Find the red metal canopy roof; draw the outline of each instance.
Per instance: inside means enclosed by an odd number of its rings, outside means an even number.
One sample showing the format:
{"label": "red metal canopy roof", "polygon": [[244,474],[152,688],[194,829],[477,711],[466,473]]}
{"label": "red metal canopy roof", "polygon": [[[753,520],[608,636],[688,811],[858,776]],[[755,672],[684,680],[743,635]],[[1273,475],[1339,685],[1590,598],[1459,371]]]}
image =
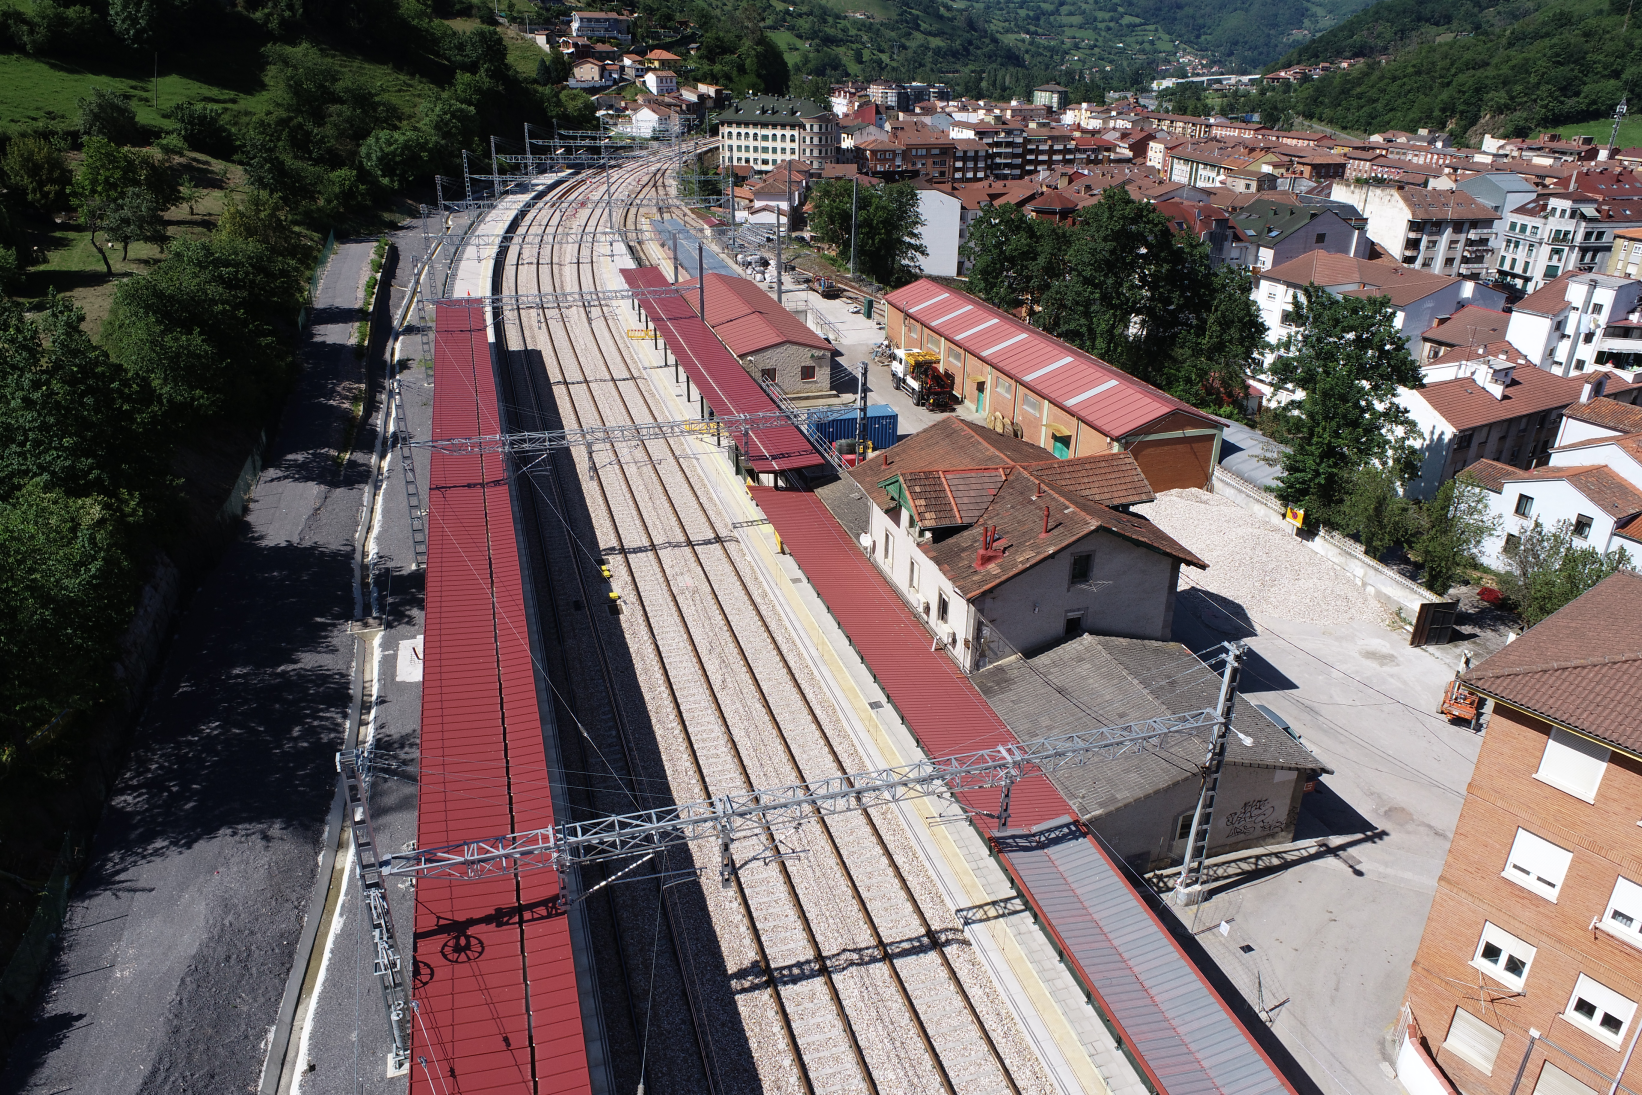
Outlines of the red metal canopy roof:
{"label": "red metal canopy roof", "polygon": [[[681,295],[667,294],[639,298],[639,304],[717,416],[778,411],[778,407]],[[793,470],[820,465],[825,462],[798,428],[790,426],[749,432],[737,442],[751,467],[760,472]],[[671,284],[661,270],[652,266],[621,270],[624,280],[634,289],[670,288]]]}
{"label": "red metal canopy roof", "polygon": [[[528,640],[518,549],[503,456],[459,455],[435,451],[431,460],[418,834],[419,847],[434,846],[548,826],[554,822],[548,770]],[[568,921],[559,905],[556,873],[538,871],[479,880],[422,879],[416,888],[411,1087],[413,1095],[501,1091],[588,1092],[590,1085]],[[500,434],[495,381],[483,308],[440,305],[436,322],[433,439]]]}

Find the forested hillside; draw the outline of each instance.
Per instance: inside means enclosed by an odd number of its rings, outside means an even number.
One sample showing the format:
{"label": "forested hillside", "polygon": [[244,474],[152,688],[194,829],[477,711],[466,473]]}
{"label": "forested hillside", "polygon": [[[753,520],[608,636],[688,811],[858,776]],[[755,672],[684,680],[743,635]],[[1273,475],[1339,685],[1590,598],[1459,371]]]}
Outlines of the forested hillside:
{"label": "forested hillside", "polygon": [[1642,85],[1642,18],[1628,15],[1629,0],[1518,0],[1486,8],[1480,0],[1383,0],[1283,59],[1284,65],[1338,57],[1392,55],[1390,61],[1362,65],[1290,88],[1261,92],[1254,106],[1273,125],[1297,115],[1354,132],[1428,127],[1447,131],[1473,144],[1485,133],[1522,137],[1547,128],[1609,116],[1623,96],[1636,101]]}

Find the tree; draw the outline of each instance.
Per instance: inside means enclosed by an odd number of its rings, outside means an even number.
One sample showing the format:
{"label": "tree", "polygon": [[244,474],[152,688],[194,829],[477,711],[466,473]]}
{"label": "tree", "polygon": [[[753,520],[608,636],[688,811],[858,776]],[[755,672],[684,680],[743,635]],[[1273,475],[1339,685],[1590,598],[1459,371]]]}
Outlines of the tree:
{"label": "tree", "polygon": [[113,275],[111,262],[97,239],[98,233],[108,231],[116,207],[128,190],[142,187],[148,174],[138,154],[116,145],[105,137],[94,135],[84,139],[82,164],[73,181],[71,193],[82,224],[90,234],[90,242],[104,263],[108,274]]}
{"label": "tree", "polygon": [[79,125],[82,137],[99,137],[117,145],[127,146],[136,144],[142,139],[134,108],[123,97],[112,91],[92,86],[90,97],[78,99]]}
{"label": "tree", "polygon": [[362,167],[377,179],[387,189],[395,191],[406,189],[428,170],[437,142],[425,129],[382,129],[372,134],[361,147],[359,159]]}
{"label": "tree", "polygon": [[1158,377],[1159,386],[1192,404],[1239,416],[1248,392],[1247,377],[1262,350],[1267,349],[1265,323],[1251,295],[1251,278],[1247,270],[1227,264],[1211,275],[1210,288],[1211,302],[1199,325],[1181,335],[1173,359],[1165,364]]}
{"label": "tree", "polygon": [[23,269],[17,253],[12,247],[0,246],[0,294],[8,294],[14,291],[22,281]]}
{"label": "tree", "polygon": [[271,194],[253,190],[242,202],[229,195],[213,235],[226,240],[246,240],[260,244],[272,255],[289,259],[305,259],[311,249],[292,225],[286,207]]}
{"label": "tree", "polygon": [[1488,536],[1497,531],[1498,519],[1491,516],[1487,491],[1465,477],[1446,481],[1424,508],[1424,529],[1414,547],[1424,568],[1423,581],[1427,589],[1445,596],[1467,568],[1479,565],[1478,552]]}
{"label": "tree", "polygon": [[1200,327],[1214,300],[1207,246],[1190,234],[1177,238],[1167,218],[1154,205],[1134,199],[1125,188],[1109,187],[1098,202],[1080,209],[1064,257],[1064,275],[1049,278],[1036,325],[1149,382],[1157,383],[1184,336]]}
{"label": "tree", "polygon": [[988,303],[1007,311],[1040,301],[1052,273],[1059,269],[1068,234],[1054,223],[1030,217],[1014,203],[988,206],[971,224],[963,250],[971,291]]}
{"label": "tree", "polygon": [[143,242],[163,245],[167,239],[163,217],[151,193],[139,187],[131,187],[108,206],[104,229],[106,238],[122,245],[122,262],[128,260],[129,245],[134,242]]}
{"label": "tree", "polygon": [[1570,602],[1619,569],[1631,567],[1632,559],[1623,547],[1604,554],[1589,546],[1576,546],[1570,521],[1562,520],[1549,530],[1536,520],[1530,529],[1523,533],[1518,544],[1506,552],[1509,567],[1501,577],[1501,589],[1525,623],[1532,626]]}
{"label": "tree", "polygon": [[[915,278],[918,272],[917,261],[928,253],[919,241],[924,221],[918,208],[917,192],[907,183],[888,186],[860,186],[857,194],[853,230],[858,271],[892,288]],[[834,179],[823,182],[811,192],[812,210],[810,221],[814,233],[847,262],[852,238],[852,185],[848,180]]]}
{"label": "tree", "polygon": [[1300,393],[1289,429],[1290,450],[1284,454],[1277,495],[1286,503],[1320,514],[1330,513],[1343,501],[1357,471],[1368,466],[1384,468],[1403,482],[1415,471],[1414,422],[1397,401],[1398,389],[1422,387],[1420,372],[1395,324],[1395,310],[1386,297],[1341,297],[1312,284],[1294,302],[1292,323],[1298,330],[1284,339],[1267,375],[1277,385]]}
{"label": "tree", "polygon": [[184,429],[206,417],[223,414],[250,418],[263,411],[290,374],[291,357],[280,332],[299,306],[306,290],[306,274],[298,259],[273,253],[262,242],[218,234],[206,239],[178,240],[165,260],[148,275],[121,280],[103,330],[104,341],[114,358],[151,388],[171,429]]}
{"label": "tree", "polygon": [[62,154],[46,140],[40,137],[20,136],[13,139],[8,146],[3,167],[10,185],[20,190],[29,203],[48,215],[63,208],[65,197],[73,176]]}
{"label": "tree", "polygon": [[121,367],[83,329],[84,313],[68,298],[51,293],[42,312],[30,318],[16,302],[0,301],[0,498],[9,497],[29,482],[38,481],[47,489],[76,496],[133,497],[152,489],[159,480],[162,463],[151,433],[153,399],[147,385]]}
{"label": "tree", "polygon": [[1322,515],[1327,522],[1359,538],[1367,555],[1378,561],[1391,546],[1407,546],[1419,533],[1419,524],[1412,505],[1399,491],[1400,482],[1388,469],[1370,466],[1358,469],[1352,478],[1348,492],[1336,513]]}
{"label": "tree", "polygon": [[102,497],[71,497],[36,480],[0,503],[0,740],[14,740],[45,725],[63,709],[91,707],[109,681],[118,638],[130,615],[136,583],[117,507]]}

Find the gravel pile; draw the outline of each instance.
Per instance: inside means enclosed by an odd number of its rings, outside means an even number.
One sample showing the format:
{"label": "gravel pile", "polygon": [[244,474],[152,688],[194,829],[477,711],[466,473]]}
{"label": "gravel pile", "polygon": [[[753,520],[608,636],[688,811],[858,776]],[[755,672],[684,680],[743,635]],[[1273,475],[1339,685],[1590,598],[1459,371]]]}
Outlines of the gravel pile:
{"label": "gravel pile", "polygon": [[1302,621],[1327,626],[1356,622],[1391,623],[1394,614],[1361,592],[1355,581],[1294,537],[1290,530],[1269,523],[1228,500],[1196,488],[1165,491],[1153,502],[1135,508],[1209,564],[1207,572],[1183,566],[1181,589],[1196,585],[1238,604],[1257,621],[1261,619]]}

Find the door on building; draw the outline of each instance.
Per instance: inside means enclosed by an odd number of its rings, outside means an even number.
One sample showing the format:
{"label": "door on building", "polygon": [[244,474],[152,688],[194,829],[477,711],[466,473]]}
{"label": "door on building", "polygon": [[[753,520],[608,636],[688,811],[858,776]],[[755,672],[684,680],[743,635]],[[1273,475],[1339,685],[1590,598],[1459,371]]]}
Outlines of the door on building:
{"label": "door on building", "polygon": [[977,414],[985,415],[985,381],[975,381],[975,410]]}
{"label": "door on building", "polygon": [[1173,826],[1169,856],[1178,863],[1183,861],[1187,851],[1195,809],[1176,817]]}
{"label": "door on building", "polygon": [[1071,435],[1051,431],[1051,449],[1055,457],[1063,459],[1069,456],[1070,449]]}
{"label": "door on building", "polygon": [[1065,620],[1063,631],[1064,637],[1074,637],[1082,633],[1083,628],[1084,612],[1078,611],[1072,613],[1068,613]]}

